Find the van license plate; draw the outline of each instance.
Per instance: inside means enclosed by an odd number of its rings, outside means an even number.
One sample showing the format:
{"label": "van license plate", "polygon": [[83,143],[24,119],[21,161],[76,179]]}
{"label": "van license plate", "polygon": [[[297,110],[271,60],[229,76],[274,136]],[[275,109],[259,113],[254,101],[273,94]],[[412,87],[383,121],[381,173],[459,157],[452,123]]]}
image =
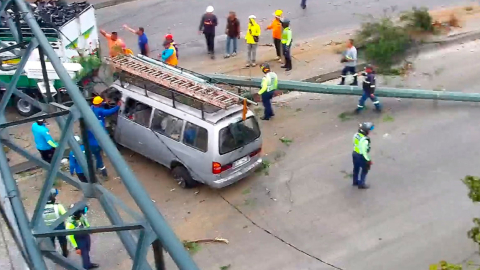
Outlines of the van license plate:
{"label": "van license plate", "polygon": [[244,157],[238,160],[233,163],[233,167],[237,167],[242,165],[246,163],[251,159],[249,158],[251,157],[247,156],[245,157]]}

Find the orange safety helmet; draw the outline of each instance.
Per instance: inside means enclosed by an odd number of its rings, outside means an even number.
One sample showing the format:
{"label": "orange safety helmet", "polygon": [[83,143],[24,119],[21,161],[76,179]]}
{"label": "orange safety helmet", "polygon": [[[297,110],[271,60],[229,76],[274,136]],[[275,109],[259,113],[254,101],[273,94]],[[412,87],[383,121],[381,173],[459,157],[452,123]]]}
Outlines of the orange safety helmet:
{"label": "orange safety helmet", "polygon": [[95,105],[99,105],[103,103],[103,101],[104,101],[102,97],[98,96],[96,96],[93,100],[93,104]]}

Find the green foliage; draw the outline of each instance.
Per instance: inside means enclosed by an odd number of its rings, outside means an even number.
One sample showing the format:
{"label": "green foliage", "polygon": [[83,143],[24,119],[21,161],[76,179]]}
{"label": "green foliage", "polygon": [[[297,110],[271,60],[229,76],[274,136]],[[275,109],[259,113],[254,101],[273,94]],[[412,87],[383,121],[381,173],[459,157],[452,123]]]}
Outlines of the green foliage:
{"label": "green foliage", "polygon": [[82,70],[78,72],[75,78],[77,81],[89,76],[94,72],[92,71],[99,69],[102,64],[102,62],[100,58],[96,55],[87,55],[89,56],[84,56],[74,57],[73,60],[74,63],[78,63],[82,66]]}
{"label": "green foliage", "polygon": [[359,43],[365,45],[365,56],[368,61],[382,68],[387,68],[394,64],[399,58],[403,57],[410,46],[412,42],[405,28],[397,25],[393,22],[391,18],[384,17],[380,19],[372,22],[363,23],[361,29],[357,32],[356,39]]}
{"label": "green foliage", "polygon": [[394,119],[390,114],[389,116],[388,114],[383,117],[383,122],[393,122],[394,120]]}
{"label": "green foliage", "polygon": [[184,247],[192,254],[194,254],[201,250],[201,246],[199,244],[193,241],[189,241],[185,240],[183,242]]}
{"label": "green foliage", "polygon": [[406,23],[406,28],[410,30],[418,31],[427,32],[433,33],[434,29],[432,23],[432,18],[429,13],[427,8],[424,7],[420,8],[413,7],[411,11],[407,11],[402,13],[400,17],[400,21]]}
{"label": "green foliage", "polygon": [[467,175],[462,181],[467,187],[469,190],[468,197],[474,202],[480,202],[480,179],[479,177]]}
{"label": "green foliage", "polygon": [[461,270],[463,269],[461,265],[459,265],[451,264],[445,261],[442,261],[438,264],[436,264],[430,265],[430,270]]}
{"label": "green foliage", "polygon": [[287,146],[291,146],[290,145],[293,141],[293,139],[291,139],[284,137],[279,138],[280,141]]}
{"label": "green foliage", "polygon": [[471,240],[480,245],[480,219],[478,218],[474,218],[473,221],[475,225],[473,228],[468,231],[467,235]]}
{"label": "green foliage", "polygon": [[228,265],[222,266],[221,265],[220,270],[226,270],[230,269],[231,265],[229,263]]}

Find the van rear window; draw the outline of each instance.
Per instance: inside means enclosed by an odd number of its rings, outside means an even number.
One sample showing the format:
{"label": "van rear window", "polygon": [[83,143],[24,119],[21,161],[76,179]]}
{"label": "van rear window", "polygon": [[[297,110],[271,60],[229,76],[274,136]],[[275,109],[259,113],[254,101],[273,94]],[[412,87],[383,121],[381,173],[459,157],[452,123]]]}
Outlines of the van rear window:
{"label": "van rear window", "polygon": [[222,155],[231,152],[248,144],[259,138],[261,132],[257,120],[252,116],[243,121],[233,123],[219,131],[219,153]]}

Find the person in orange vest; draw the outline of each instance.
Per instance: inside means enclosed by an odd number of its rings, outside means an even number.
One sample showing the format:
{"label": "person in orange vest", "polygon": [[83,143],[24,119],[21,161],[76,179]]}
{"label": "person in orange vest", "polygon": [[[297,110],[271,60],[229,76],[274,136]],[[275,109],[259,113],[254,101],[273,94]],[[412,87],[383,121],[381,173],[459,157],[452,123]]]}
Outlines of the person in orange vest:
{"label": "person in orange vest", "polygon": [[270,26],[268,26],[266,30],[272,30],[272,34],[275,47],[278,61],[281,62],[282,50],[281,52],[282,45],[281,41],[282,37],[282,33],[283,31],[281,19],[283,14],[283,10],[276,10],[274,14],[275,17]]}
{"label": "person in orange vest", "polygon": [[116,32],[112,32],[111,34],[107,34],[105,30],[100,30],[100,33],[106,38],[108,42],[109,52],[110,57],[114,57],[118,55],[123,53],[126,47],[126,46],[122,39],[118,38],[118,33]]}
{"label": "person in orange vest", "polygon": [[174,46],[173,46],[171,42],[165,41],[163,44],[165,49],[162,53],[161,57],[161,61],[172,66],[177,66],[178,64],[178,59],[176,54],[176,50]]}

